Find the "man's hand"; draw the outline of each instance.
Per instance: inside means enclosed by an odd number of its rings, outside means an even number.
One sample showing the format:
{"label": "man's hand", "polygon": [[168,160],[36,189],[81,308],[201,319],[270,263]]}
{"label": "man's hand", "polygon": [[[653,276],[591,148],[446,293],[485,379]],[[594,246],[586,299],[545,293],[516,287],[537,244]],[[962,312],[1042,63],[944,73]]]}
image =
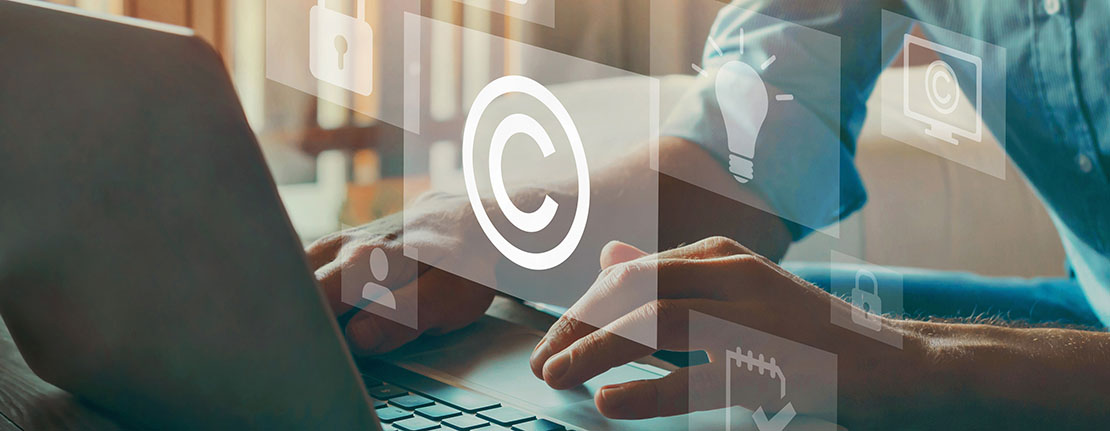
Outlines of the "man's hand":
{"label": "man's hand", "polygon": [[[703,350],[712,352],[723,351],[736,346],[706,346],[688,338],[689,311],[694,310],[841,355],[840,364],[877,363],[873,359],[882,355],[901,354],[875,342],[830,324],[829,313],[832,306],[842,307],[850,313],[849,304],[790,274],[772,262],[730,239],[717,237],[651,256],[626,244],[615,242],[605,247],[601,259],[603,271],[588,293],[554,325],[533,353],[531,364],[534,374],[556,389],[572,388],[612,368],[648,355],[654,350],[614,334],[657,320],[659,349],[680,351]],[[609,418],[635,419],[688,413],[691,405],[697,410],[720,408],[724,382],[721,376],[699,376],[720,368],[707,365],[679,370],[661,379],[631,382],[603,387],[595,396],[596,407]],[[584,324],[574,316],[601,314],[595,309],[606,306],[630,284],[635,283],[642,271],[647,279],[657,278],[659,299],[615,320],[601,331]],[[841,366],[839,373],[841,394],[853,386],[858,375]],[[702,382],[703,387],[690,387],[691,381]],[[724,360],[711,354],[710,361]]]}
{"label": "man's hand", "polygon": [[[492,300],[493,292],[479,284],[433,267],[468,268],[472,279],[492,281],[495,266],[502,259],[479,227],[468,199],[464,196],[430,194],[407,208],[405,220],[396,215],[321,239],[307,249],[311,265],[336,315],[343,316],[353,308],[341,301],[344,271],[368,266],[370,252],[382,248],[389,262],[388,276],[382,285],[393,289],[398,301],[412,301],[413,291],[419,291],[419,330],[415,331],[367,312],[359,312],[346,324],[346,334],[353,351],[362,355],[382,353],[395,349],[426,331],[443,332],[458,328],[478,318]],[[634,236],[644,228],[628,221],[637,220],[642,208],[640,197],[658,193],[659,200],[673,203],[659,210],[659,240],[661,244],[676,244],[716,234],[728,233],[770,256],[782,255],[789,244],[789,233],[777,217],[743,205],[734,200],[663,175],[650,167],[651,153],[645,143],[641,151],[637,150],[591,173],[593,192],[592,225],[602,224],[611,238]],[[727,171],[695,144],[677,138],[662,138],[658,144],[658,159],[671,171],[704,182],[734,183]],[[577,182],[554,180],[541,186],[513,190],[512,201],[523,208],[537,208],[547,196],[554,194],[571,201],[576,198]],[[585,237],[578,248],[579,252],[595,253],[601,250],[608,238]],[[404,257],[402,246],[415,247],[423,265]],[[496,221],[497,203],[486,203],[486,210]],[[759,201],[741,190],[742,201]],[[419,289],[411,288],[419,275]]]}
{"label": "man's hand", "polygon": [[[402,247],[411,247],[419,251],[421,262],[434,263],[450,256],[457,261],[460,257],[459,249],[468,251],[462,256],[473,270],[492,275],[498,256],[494,250],[479,246],[488,242],[474,235],[482,235],[476,224],[469,201],[465,198],[434,194],[424,197],[407,209],[407,227],[399,214],[323,238],[306,249],[310,263],[333,311],[339,317],[351,311],[352,306],[342,301],[343,277],[365,276],[372,251],[378,248],[385,252],[389,265],[388,276],[380,284],[391,289],[398,303],[418,303],[418,329],[413,329],[365,311],[358,311],[346,324],[346,337],[353,352],[358,355],[380,354],[396,349],[426,332],[439,333],[449,332],[463,327],[479,318],[489,306],[493,298],[493,291],[480,284],[405,257]],[[369,280],[352,283],[359,285]]]}

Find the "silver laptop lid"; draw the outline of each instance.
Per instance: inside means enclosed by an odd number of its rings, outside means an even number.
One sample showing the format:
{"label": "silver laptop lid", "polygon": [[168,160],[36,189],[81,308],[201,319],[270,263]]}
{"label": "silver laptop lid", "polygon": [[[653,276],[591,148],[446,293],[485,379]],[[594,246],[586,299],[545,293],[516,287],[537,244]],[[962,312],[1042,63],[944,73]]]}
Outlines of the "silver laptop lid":
{"label": "silver laptop lid", "polygon": [[42,377],[132,423],[151,428],[378,429],[377,422],[333,318],[316,287],[220,58],[210,47],[184,29],[97,18],[56,7],[0,0],[0,275],[0,311],[26,360]]}

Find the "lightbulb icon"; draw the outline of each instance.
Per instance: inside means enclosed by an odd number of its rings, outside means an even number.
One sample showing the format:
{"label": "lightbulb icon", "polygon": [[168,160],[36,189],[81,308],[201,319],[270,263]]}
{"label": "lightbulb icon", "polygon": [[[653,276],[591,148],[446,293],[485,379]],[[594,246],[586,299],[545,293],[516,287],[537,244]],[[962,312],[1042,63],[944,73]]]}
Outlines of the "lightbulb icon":
{"label": "lightbulb icon", "polygon": [[738,182],[747,183],[754,178],[754,163],[757,137],[768,114],[769,100],[766,88],[760,76],[752,66],[740,61],[729,61],[718,71],[715,84],[717,99],[724,119],[729,151],[729,170]]}
{"label": "lightbulb icon", "polygon": [[[717,101],[724,119],[729,151],[729,171],[739,183],[747,183],[755,178],[756,142],[768,114],[770,100],[767,88],[759,72],[754,67],[740,60],[726,62],[717,72],[715,82]],[[760,70],[767,70],[777,59],[773,55],[761,64]],[[713,38],[709,38],[708,43],[722,58],[724,54]],[[774,97],[779,101],[794,101],[794,95],[784,94]],[[744,33],[741,28],[739,54],[743,54]],[[694,64],[693,69],[705,77],[709,74]]]}

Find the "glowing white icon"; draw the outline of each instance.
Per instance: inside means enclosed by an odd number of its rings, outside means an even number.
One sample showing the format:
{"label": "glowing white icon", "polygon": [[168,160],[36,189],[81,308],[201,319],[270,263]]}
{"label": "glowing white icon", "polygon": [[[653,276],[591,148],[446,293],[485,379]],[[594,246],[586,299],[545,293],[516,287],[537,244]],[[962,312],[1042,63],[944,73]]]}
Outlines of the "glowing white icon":
{"label": "glowing white icon", "polygon": [[[883,312],[881,298],[878,293],[879,284],[875,275],[870,271],[861,269],[857,272],[856,277],[855,286],[852,291],[852,303],[853,307],[851,317],[852,321],[856,324],[873,331],[880,331],[882,327],[881,316]],[[870,279],[871,291],[864,290],[863,279]]]}
{"label": "glowing white icon", "polygon": [[[501,253],[517,265],[532,270],[544,270],[554,268],[567,260],[577,247],[583,235],[588,217],[590,198],[589,171],[580,135],[568,112],[555,95],[538,82],[524,76],[506,76],[493,81],[480,91],[469,112],[464,128],[462,152],[462,167],[469,199],[479,224],[488,238]],[[568,138],[578,174],[578,200],[575,215],[568,233],[560,243],[548,251],[536,253],[523,250],[512,244],[496,229],[487,213],[479,192],[474,170],[475,139],[483,113],[497,97],[511,93],[522,93],[537,99],[556,117]],[[488,162],[494,197],[504,216],[516,227],[524,232],[535,233],[547,227],[554,218],[559,205],[548,196],[537,210],[531,213],[520,210],[510,199],[502,173],[502,160],[505,147],[509,139],[518,134],[526,135],[536,143],[545,158],[556,152],[551,138],[534,118],[523,114],[513,114],[500,121],[493,134]]]}
{"label": "glowing white icon", "polygon": [[[928,99],[931,105],[941,114],[950,114],[955,111],[959,104],[959,99],[955,90],[958,89],[958,82],[954,71],[948,63],[942,60],[936,60],[928,66],[926,73],[926,93],[930,96]],[[940,81],[944,81],[945,85],[941,85]]]}
{"label": "glowing white icon", "polygon": [[[982,87],[983,61],[980,57],[909,34],[905,34],[903,44],[903,113],[907,117],[927,124],[926,135],[954,145],[959,145],[957,134],[976,142],[981,142],[983,137],[983,110]],[[969,93],[975,112],[957,113],[961,101],[960,94],[961,86],[952,64],[958,64],[965,70],[972,70],[975,75],[975,95]],[[940,55],[941,59],[933,60],[926,69],[924,82],[912,86],[911,64],[919,58],[935,57]],[[922,105],[915,105],[913,95],[923,95],[928,100],[931,110]]]}
{"label": "glowing white icon", "polygon": [[[754,178],[755,145],[761,127],[766,118],[769,104],[766,88],[756,70],[745,63],[738,61],[731,61],[721,68],[716,79],[717,98],[724,117],[730,154],[729,161],[729,170],[739,183],[746,183]],[[734,92],[736,88],[748,88],[752,91],[743,93],[746,97],[738,97]]]}
{"label": "glowing white icon", "polygon": [[[715,84],[716,96],[724,118],[729,150],[729,171],[739,183],[747,183],[755,178],[756,141],[768,114],[769,106],[769,98],[767,89],[758,71],[747,63],[734,59],[724,64],[717,73]],[[724,53],[711,36],[706,42],[723,58]],[[761,64],[760,69],[766,71],[778,58],[773,55]],[[788,94],[776,95],[777,101],[793,101],[795,96]],[[740,54],[743,54],[744,32],[741,28],[739,37],[740,41]],[[708,74],[699,67],[693,64],[693,69],[703,76]]]}
{"label": "glowing white icon", "polygon": [[373,31],[366,19],[366,9],[365,0],[355,0],[357,4],[357,18],[346,15],[327,8],[324,0],[320,0],[310,11],[309,69],[312,75],[317,79],[365,96],[371,95],[373,88]]}
{"label": "glowing white icon", "polygon": [[[754,352],[750,350],[744,355],[742,348],[738,347],[733,351],[725,350],[725,386],[726,390],[725,399],[725,406],[732,406],[731,388],[732,384],[731,376],[733,366],[739,368],[746,366],[748,371],[758,370],[759,375],[767,374],[767,378],[780,381],[780,399],[786,399],[786,377],[774,358],[765,359],[763,353],[756,358]],[[770,419],[761,405],[753,414],[753,419],[760,431],[782,431],[792,420],[797,415],[791,401]],[[731,408],[726,408],[725,431],[731,431]]]}
{"label": "glowing white icon", "polygon": [[378,282],[368,282],[362,287],[361,295],[363,299],[382,305],[391,309],[397,309],[396,299],[391,290],[379,283],[384,282],[389,273],[389,264],[386,252],[376,247],[370,254],[369,262],[372,276]]}

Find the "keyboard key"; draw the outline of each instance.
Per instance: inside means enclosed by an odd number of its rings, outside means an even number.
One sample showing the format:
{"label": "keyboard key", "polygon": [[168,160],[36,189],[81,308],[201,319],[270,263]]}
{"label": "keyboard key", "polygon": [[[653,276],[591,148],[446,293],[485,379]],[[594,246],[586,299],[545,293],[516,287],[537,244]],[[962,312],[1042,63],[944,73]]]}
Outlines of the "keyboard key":
{"label": "keyboard key", "polygon": [[393,424],[394,427],[406,431],[424,431],[439,428],[438,423],[419,417],[415,417],[413,418],[404,420]]}
{"label": "keyboard key", "polygon": [[478,411],[499,407],[500,403],[494,400],[451,387],[445,387],[425,393],[428,397],[468,413],[474,413]]}
{"label": "keyboard key", "polygon": [[385,401],[375,399],[371,399],[373,400],[373,405],[375,409],[384,407],[387,405]]}
{"label": "keyboard key", "polygon": [[382,385],[383,383],[382,381],[376,378],[363,374],[362,373],[361,377],[363,381],[366,388],[371,388]]}
{"label": "keyboard key", "polygon": [[523,423],[513,426],[511,430],[518,431],[564,431],[565,429],[563,426],[545,419],[539,419],[537,420]]}
{"label": "keyboard key", "polygon": [[381,421],[387,423],[409,418],[413,417],[413,413],[394,407],[385,407],[376,410],[378,416]]}
{"label": "keyboard key", "polygon": [[408,410],[412,410],[434,404],[432,400],[419,395],[412,394],[394,398],[389,400],[390,404]]}
{"label": "keyboard key", "polygon": [[489,424],[489,422],[474,416],[466,415],[457,417],[450,418],[443,421],[444,424],[453,429],[463,431],[467,431],[485,426]]}
{"label": "keyboard key", "polygon": [[535,416],[510,407],[501,407],[489,410],[478,413],[478,416],[482,418],[503,426],[508,426],[535,419]]}
{"label": "keyboard key", "polygon": [[408,394],[408,391],[393,385],[385,384],[377,387],[368,389],[368,392],[371,397],[381,400],[387,400],[398,397],[403,396]]}
{"label": "keyboard key", "polygon": [[508,428],[496,425],[490,425],[489,427],[481,428],[474,431],[513,431]]}
{"label": "keyboard key", "polygon": [[432,420],[441,421],[448,418],[461,415],[461,412],[457,410],[442,404],[437,404],[417,409],[415,412],[419,415]]}

